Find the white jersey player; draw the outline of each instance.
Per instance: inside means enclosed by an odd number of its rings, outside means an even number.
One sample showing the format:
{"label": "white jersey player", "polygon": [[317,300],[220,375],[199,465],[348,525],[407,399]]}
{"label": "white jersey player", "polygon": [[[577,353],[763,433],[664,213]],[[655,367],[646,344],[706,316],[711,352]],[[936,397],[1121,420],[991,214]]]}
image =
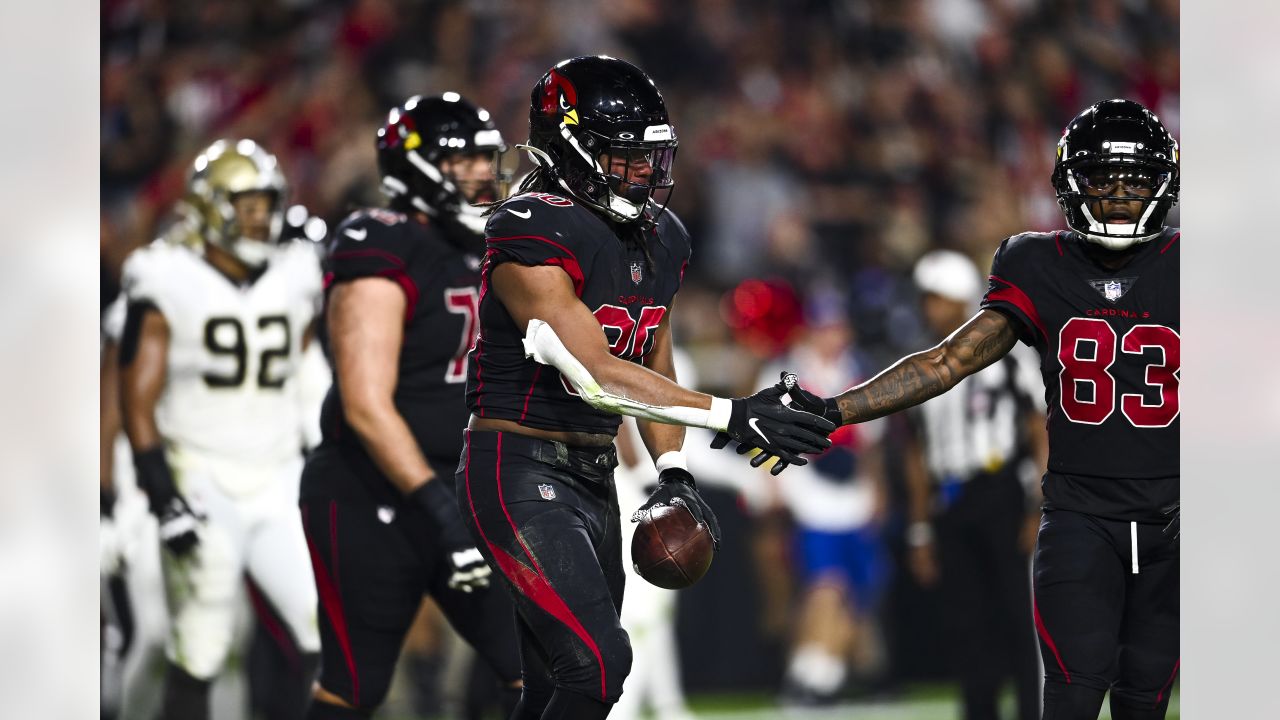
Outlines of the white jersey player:
{"label": "white jersey player", "polygon": [[[134,253],[125,263],[123,283],[129,311],[120,350],[124,423],[133,453],[137,480],[158,520],[171,626],[167,652],[170,663],[161,718],[209,718],[209,682],[219,673],[234,641],[236,597],[246,572],[285,622],[300,650],[313,662],[319,647],[310,559],[296,505],[304,439],[295,379],[321,295],[322,278],[316,250],[302,243],[278,245],[285,183],[275,158],[248,139],[211,144],[195,161],[185,206],[193,230],[198,230],[203,243],[196,247],[160,240]],[[296,689],[300,708],[309,687]]]}

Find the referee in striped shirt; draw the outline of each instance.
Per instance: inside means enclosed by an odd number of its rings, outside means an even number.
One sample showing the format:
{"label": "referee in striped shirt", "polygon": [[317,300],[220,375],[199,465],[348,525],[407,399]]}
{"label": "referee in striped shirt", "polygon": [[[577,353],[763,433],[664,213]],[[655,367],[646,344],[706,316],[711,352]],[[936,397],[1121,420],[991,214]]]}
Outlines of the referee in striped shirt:
{"label": "referee in striped shirt", "polygon": [[[1032,631],[1029,562],[1039,516],[1037,483],[1047,460],[1043,386],[1035,359],[1015,352],[911,411],[913,431],[904,465],[908,491],[908,562],[913,575],[923,586],[941,585],[948,650],[961,685],[965,720],[996,720],[999,689],[1006,679],[1014,680],[1019,720],[1036,720],[1039,716],[1039,677],[1037,649]],[[968,319],[984,289],[975,264],[959,253],[942,249],[921,257],[914,270],[914,280],[921,293],[923,316],[939,341]]]}

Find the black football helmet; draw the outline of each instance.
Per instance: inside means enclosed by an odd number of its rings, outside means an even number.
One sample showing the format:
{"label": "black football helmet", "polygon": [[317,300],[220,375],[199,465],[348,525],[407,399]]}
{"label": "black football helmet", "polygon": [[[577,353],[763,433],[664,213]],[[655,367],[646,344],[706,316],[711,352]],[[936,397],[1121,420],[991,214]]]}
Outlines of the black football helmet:
{"label": "black football helmet", "polygon": [[441,160],[450,156],[492,152],[495,174],[500,171],[500,155],[507,149],[503,139],[486,110],[473,104],[454,91],[435,96],[415,96],[389,111],[386,125],[377,131],[376,145],[383,192],[390,197],[392,206],[407,211],[418,210],[447,223],[455,223],[473,233],[482,234],[484,227],[483,209],[470,204],[500,200],[503,192],[495,186],[476,193],[477,197],[465,198],[455,178],[440,167]]}
{"label": "black football helmet", "polygon": [[[1163,229],[1168,212],[1177,202],[1179,189],[1178,144],[1155,115],[1139,104],[1130,100],[1114,99],[1097,103],[1077,115],[1067,126],[1058,144],[1052,181],[1058,200],[1070,228],[1085,238],[1112,250],[1120,250],[1157,237]],[[1135,223],[1109,223],[1091,212],[1090,205],[1099,201],[1136,201],[1144,203]],[[1150,197],[1140,197],[1130,191],[1138,188],[1150,189]],[[1130,193],[1124,196],[1116,193],[1122,183]],[[1086,189],[1094,189],[1097,194],[1087,194]]]}
{"label": "black football helmet", "polygon": [[655,191],[674,187],[671,170],[678,143],[660,92],[647,74],[628,62],[606,56],[584,56],[563,60],[548,71],[536,84],[531,92],[529,145],[523,146],[552,183],[615,222],[628,223],[641,218]]}

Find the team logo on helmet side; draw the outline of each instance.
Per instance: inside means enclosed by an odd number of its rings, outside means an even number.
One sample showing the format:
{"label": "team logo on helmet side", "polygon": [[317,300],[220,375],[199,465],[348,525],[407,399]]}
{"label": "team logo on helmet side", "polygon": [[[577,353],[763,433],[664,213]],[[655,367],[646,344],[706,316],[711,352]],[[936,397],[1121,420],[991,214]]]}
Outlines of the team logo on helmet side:
{"label": "team logo on helmet side", "polygon": [[577,91],[570,81],[552,68],[544,87],[542,101],[542,110],[544,114],[551,115],[562,114],[564,125],[577,125],[579,121],[577,111]]}
{"label": "team logo on helmet side", "polygon": [[399,146],[402,142],[406,151],[417,149],[422,143],[421,137],[417,131],[416,124],[413,118],[407,114],[400,112],[400,108],[393,108],[389,115],[387,124],[380,134],[387,139],[387,146],[391,148]]}

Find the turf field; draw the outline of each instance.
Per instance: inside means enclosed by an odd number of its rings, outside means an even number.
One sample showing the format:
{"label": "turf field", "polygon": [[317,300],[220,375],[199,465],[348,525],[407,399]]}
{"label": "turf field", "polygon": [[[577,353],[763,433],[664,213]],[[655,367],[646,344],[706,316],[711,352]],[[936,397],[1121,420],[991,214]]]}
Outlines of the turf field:
{"label": "turf field", "polygon": [[[690,705],[700,720],[771,720],[780,718],[802,720],[957,720],[960,711],[953,690],[946,686],[930,685],[909,686],[901,695],[893,698],[853,703],[817,710],[782,710],[775,703],[773,698],[764,696],[734,695],[694,696],[690,698]],[[1179,720],[1179,696],[1175,685],[1166,720]],[[1111,715],[1105,701],[1099,720],[1110,720]],[[1013,717],[1011,702],[1003,717]]]}

